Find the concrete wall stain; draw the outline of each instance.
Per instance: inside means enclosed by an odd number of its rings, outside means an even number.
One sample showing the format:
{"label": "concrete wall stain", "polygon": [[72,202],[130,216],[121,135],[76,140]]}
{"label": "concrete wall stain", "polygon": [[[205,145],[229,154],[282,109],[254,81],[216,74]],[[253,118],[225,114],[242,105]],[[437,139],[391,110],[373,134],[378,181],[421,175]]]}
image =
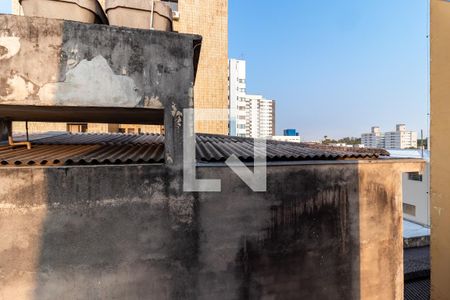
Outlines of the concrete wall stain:
{"label": "concrete wall stain", "polygon": [[16,55],[19,51],[21,46],[19,37],[9,36],[0,36],[0,60],[6,60]]}
{"label": "concrete wall stain", "polygon": [[74,106],[89,106],[95,103],[96,106],[111,106],[111,102],[118,106],[127,107],[134,107],[138,105],[142,97],[133,79],[127,76],[119,75],[115,74],[104,57],[100,56],[96,56],[90,61],[84,59],[77,63],[73,59],[68,61],[71,65],[70,69],[66,72],[64,82],[48,83],[42,86],[38,94],[40,101],[36,104],[45,105],[64,105],[68,103]]}
{"label": "concrete wall stain", "polygon": [[399,181],[395,182],[399,170],[388,163],[361,168],[356,164],[269,166],[268,171],[268,193],[253,193],[230,169],[223,167],[204,167],[198,169],[199,178],[221,178],[223,193],[182,193],[182,172],[162,165],[108,166],[53,168],[0,168],[0,295],[12,299],[99,298],[143,299],[150,295],[158,299],[310,299],[314,298],[359,299],[375,289],[391,299],[401,299],[397,291],[402,288],[397,272],[401,267],[401,253],[396,253],[397,245],[402,248],[401,231],[396,222],[401,218],[401,205],[392,203],[401,189]]}

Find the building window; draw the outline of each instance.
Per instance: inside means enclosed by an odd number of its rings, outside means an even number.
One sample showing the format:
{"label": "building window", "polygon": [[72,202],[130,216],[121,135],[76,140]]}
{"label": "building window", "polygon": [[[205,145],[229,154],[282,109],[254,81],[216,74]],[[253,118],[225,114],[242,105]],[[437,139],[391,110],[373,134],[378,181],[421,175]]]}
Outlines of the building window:
{"label": "building window", "polygon": [[173,11],[178,11],[178,0],[163,0],[163,2],[169,6],[170,6]]}
{"label": "building window", "polygon": [[408,179],[412,181],[418,181],[422,182],[423,180],[423,175],[418,173],[419,172],[409,172],[408,175]]}
{"label": "building window", "polygon": [[409,204],[405,203],[403,203],[403,213],[411,216],[416,216],[416,206],[414,205]]}

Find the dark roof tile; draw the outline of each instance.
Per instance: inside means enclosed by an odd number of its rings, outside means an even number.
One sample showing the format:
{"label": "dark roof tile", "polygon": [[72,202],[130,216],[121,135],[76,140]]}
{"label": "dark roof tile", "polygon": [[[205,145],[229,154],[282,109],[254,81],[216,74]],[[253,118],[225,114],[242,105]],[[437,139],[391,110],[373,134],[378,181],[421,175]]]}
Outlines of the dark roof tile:
{"label": "dark roof tile", "polygon": [[[33,146],[31,150],[23,148],[12,148],[5,146],[0,146],[0,164],[12,166],[47,165],[100,164],[154,163],[164,163],[164,136],[156,134],[133,135],[129,134],[77,134],[59,133],[52,135],[41,135],[31,139]],[[339,148],[312,144],[283,142],[267,140],[267,161],[331,160],[344,159],[375,159],[381,156],[389,156],[385,150],[373,149]],[[217,135],[197,134],[196,154],[198,162],[223,162],[233,154],[243,161],[252,161],[254,157],[253,148],[255,139]]]}

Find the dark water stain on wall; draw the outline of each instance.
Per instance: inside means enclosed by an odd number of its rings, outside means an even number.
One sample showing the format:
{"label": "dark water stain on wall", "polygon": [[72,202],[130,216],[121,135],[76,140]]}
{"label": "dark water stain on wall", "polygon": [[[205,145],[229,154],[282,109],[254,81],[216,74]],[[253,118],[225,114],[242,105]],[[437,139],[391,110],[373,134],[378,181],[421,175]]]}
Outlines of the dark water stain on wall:
{"label": "dark water stain on wall", "polygon": [[[353,270],[349,213],[349,194],[348,189],[354,188],[335,180],[325,181],[317,174],[309,172],[303,176],[298,175],[285,177],[283,184],[276,184],[271,186],[278,203],[271,207],[271,213],[270,224],[258,238],[243,238],[241,242],[242,246],[236,257],[236,275],[241,283],[239,294],[240,299],[258,299],[268,297],[275,297],[275,299],[330,299],[330,294],[335,299],[348,299],[353,287],[352,274]],[[293,191],[293,195],[286,195],[289,190]],[[289,178],[295,178],[293,183]]]}

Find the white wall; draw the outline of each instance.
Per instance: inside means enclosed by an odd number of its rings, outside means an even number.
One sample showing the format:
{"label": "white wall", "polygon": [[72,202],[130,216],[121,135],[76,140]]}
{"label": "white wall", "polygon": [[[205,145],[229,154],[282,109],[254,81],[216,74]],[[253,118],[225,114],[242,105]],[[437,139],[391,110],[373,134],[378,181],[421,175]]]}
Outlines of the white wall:
{"label": "white wall", "polygon": [[403,202],[415,206],[416,215],[412,216],[404,213],[404,219],[426,226],[431,226],[430,217],[430,199],[428,191],[429,191],[429,162],[427,162],[425,171],[422,175],[424,181],[413,181],[408,179],[408,173],[404,173],[402,176],[403,183],[402,184],[403,198]]}

